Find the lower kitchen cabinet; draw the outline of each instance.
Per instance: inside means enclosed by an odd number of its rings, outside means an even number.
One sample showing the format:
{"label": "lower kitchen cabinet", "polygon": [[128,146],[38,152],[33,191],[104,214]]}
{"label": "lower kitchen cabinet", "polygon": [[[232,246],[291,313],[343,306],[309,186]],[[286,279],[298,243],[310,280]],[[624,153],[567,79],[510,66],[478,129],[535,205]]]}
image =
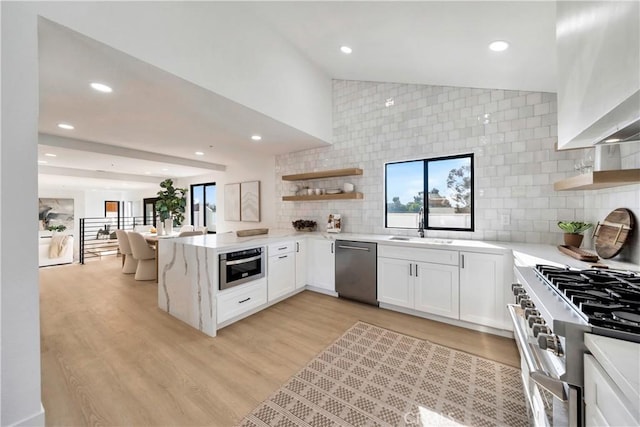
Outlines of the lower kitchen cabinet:
{"label": "lower kitchen cabinet", "polygon": [[270,302],[294,291],[296,287],[296,265],[295,254],[293,251],[286,253],[279,253],[268,258],[268,301]]}
{"label": "lower kitchen cabinet", "polygon": [[604,370],[595,358],[591,355],[584,355],[584,376],[585,416],[585,427],[626,426],[634,426],[640,425],[640,414],[638,410],[633,408],[633,404],[638,407],[637,401],[631,403],[628,399],[633,397],[624,394]]}
{"label": "lower kitchen cabinet", "polygon": [[308,260],[307,269],[307,284],[313,287],[324,289],[328,291],[335,292],[335,242],[331,240],[311,238],[307,240]]}
{"label": "lower kitchen cabinet", "polygon": [[295,240],[295,288],[297,289],[301,288],[305,286],[307,282],[307,240],[305,239]]}
{"label": "lower kitchen cabinet", "polygon": [[414,300],[414,309],[420,311],[446,317],[457,319],[459,318],[459,271],[458,266],[445,265],[425,263],[416,263],[415,275]]}
{"label": "lower kitchen cabinet", "polygon": [[468,252],[460,252],[460,282],[459,319],[481,325],[502,329],[510,329],[505,307],[506,303],[505,296],[508,285],[505,273],[505,261],[503,255]]}
{"label": "lower kitchen cabinet", "polygon": [[413,308],[414,304],[413,298],[414,278],[412,272],[410,275],[410,268],[413,268],[413,263],[404,260],[389,258],[378,257],[378,301],[384,303],[392,304],[400,307]]}
{"label": "lower kitchen cabinet", "polygon": [[[413,256],[421,261],[402,259],[406,255],[403,248],[390,248],[381,246],[378,252],[399,258],[378,257],[378,300],[382,303],[391,304],[395,306],[408,308],[426,313],[458,319],[459,283],[457,260],[457,252],[450,252],[417,250],[413,252]],[[431,263],[422,261],[429,258],[438,260],[446,264]]]}
{"label": "lower kitchen cabinet", "polygon": [[248,312],[253,309],[267,303],[267,281],[263,279],[262,279],[222,291],[218,294],[216,299],[217,317],[217,323],[221,323]]}

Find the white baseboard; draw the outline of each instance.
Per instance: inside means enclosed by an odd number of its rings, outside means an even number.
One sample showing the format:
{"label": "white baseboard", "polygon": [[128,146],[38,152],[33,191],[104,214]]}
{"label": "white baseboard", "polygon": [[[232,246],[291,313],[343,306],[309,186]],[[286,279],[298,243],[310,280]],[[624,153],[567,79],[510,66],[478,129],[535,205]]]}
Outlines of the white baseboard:
{"label": "white baseboard", "polygon": [[10,425],[10,427],[45,427],[45,411],[43,406],[41,402],[40,407],[40,411],[22,420]]}
{"label": "white baseboard", "polygon": [[305,285],[305,289],[315,292],[324,294],[335,297],[338,297],[338,293],[327,289],[313,286],[309,285]]}

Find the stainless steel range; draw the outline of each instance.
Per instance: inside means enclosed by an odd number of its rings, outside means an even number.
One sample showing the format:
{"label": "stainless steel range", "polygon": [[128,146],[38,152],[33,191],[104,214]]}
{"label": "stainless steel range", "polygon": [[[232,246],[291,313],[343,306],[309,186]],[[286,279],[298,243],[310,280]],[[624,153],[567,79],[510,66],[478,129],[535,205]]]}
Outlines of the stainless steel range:
{"label": "stainless steel range", "polygon": [[517,282],[512,287],[516,304],[510,304],[509,309],[514,326],[514,332],[522,360],[522,372],[525,389],[530,404],[532,417],[536,425],[563,425],[584,426],[584,355],[589,352],[585,345],[585,332],[640,344],[640,274],[631,272],[596,269],[582,270],[546,265],[538,265],[534,267],[515,267]]}

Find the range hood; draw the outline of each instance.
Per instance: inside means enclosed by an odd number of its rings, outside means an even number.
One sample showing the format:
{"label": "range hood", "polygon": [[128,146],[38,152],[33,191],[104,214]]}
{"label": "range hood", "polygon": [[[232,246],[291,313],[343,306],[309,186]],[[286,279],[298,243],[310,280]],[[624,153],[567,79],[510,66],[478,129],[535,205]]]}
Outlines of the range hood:
{"label": "range hood", "polygon": [[616,131],[615,131],[606,137],[596,142],[597,145],[604,144],[609,144],[629,142],[636,142],[640,141],[640,118],[627,125]]}
{"label": "range hood", "polygon": [[595,145],[608,144],[614,144],[640,141],[640,90],[638,90],[603,116],[598,120],[583,131],[573,139],[572,143],[584,147]]}

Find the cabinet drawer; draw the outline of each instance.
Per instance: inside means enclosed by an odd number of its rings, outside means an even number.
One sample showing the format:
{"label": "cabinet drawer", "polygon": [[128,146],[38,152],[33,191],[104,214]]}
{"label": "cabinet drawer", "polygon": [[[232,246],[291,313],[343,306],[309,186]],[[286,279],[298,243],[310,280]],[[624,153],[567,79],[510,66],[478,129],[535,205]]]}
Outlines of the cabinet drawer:
{"label": "cabinet drawer", "polygon": [[409,260],[448,265],[458,265],[458,251],[450,250],[426,249],[412,247],[390,246],[378,245],[378,256],[381,257]]}
{"label": "cabinet drawer", "polygon": [[224,291],[218,294],[217,299],[217,322],[221,323],[261,305],[267,303],[267,285],[266,280],[259,280],[254,283],[241,286]]}
{"label": "cabinet drawer", "polygon": [[587,414],[587,427],[591,427],[588,419],[604,419],[609,426],[637,425],[640,423],[640,414],[632,412],[631,405],[621,391],[612,381],[600,366],[593,356],[585,354],[584,359],[585,383],[585,402]]}
{"label": "cabinet drawer", "polygon": [[286,253],[294,252],[295,248],[295,243],[292,241],[279,242],[281,243],[270,244],[268,247],[268,256],[273,256]]}

